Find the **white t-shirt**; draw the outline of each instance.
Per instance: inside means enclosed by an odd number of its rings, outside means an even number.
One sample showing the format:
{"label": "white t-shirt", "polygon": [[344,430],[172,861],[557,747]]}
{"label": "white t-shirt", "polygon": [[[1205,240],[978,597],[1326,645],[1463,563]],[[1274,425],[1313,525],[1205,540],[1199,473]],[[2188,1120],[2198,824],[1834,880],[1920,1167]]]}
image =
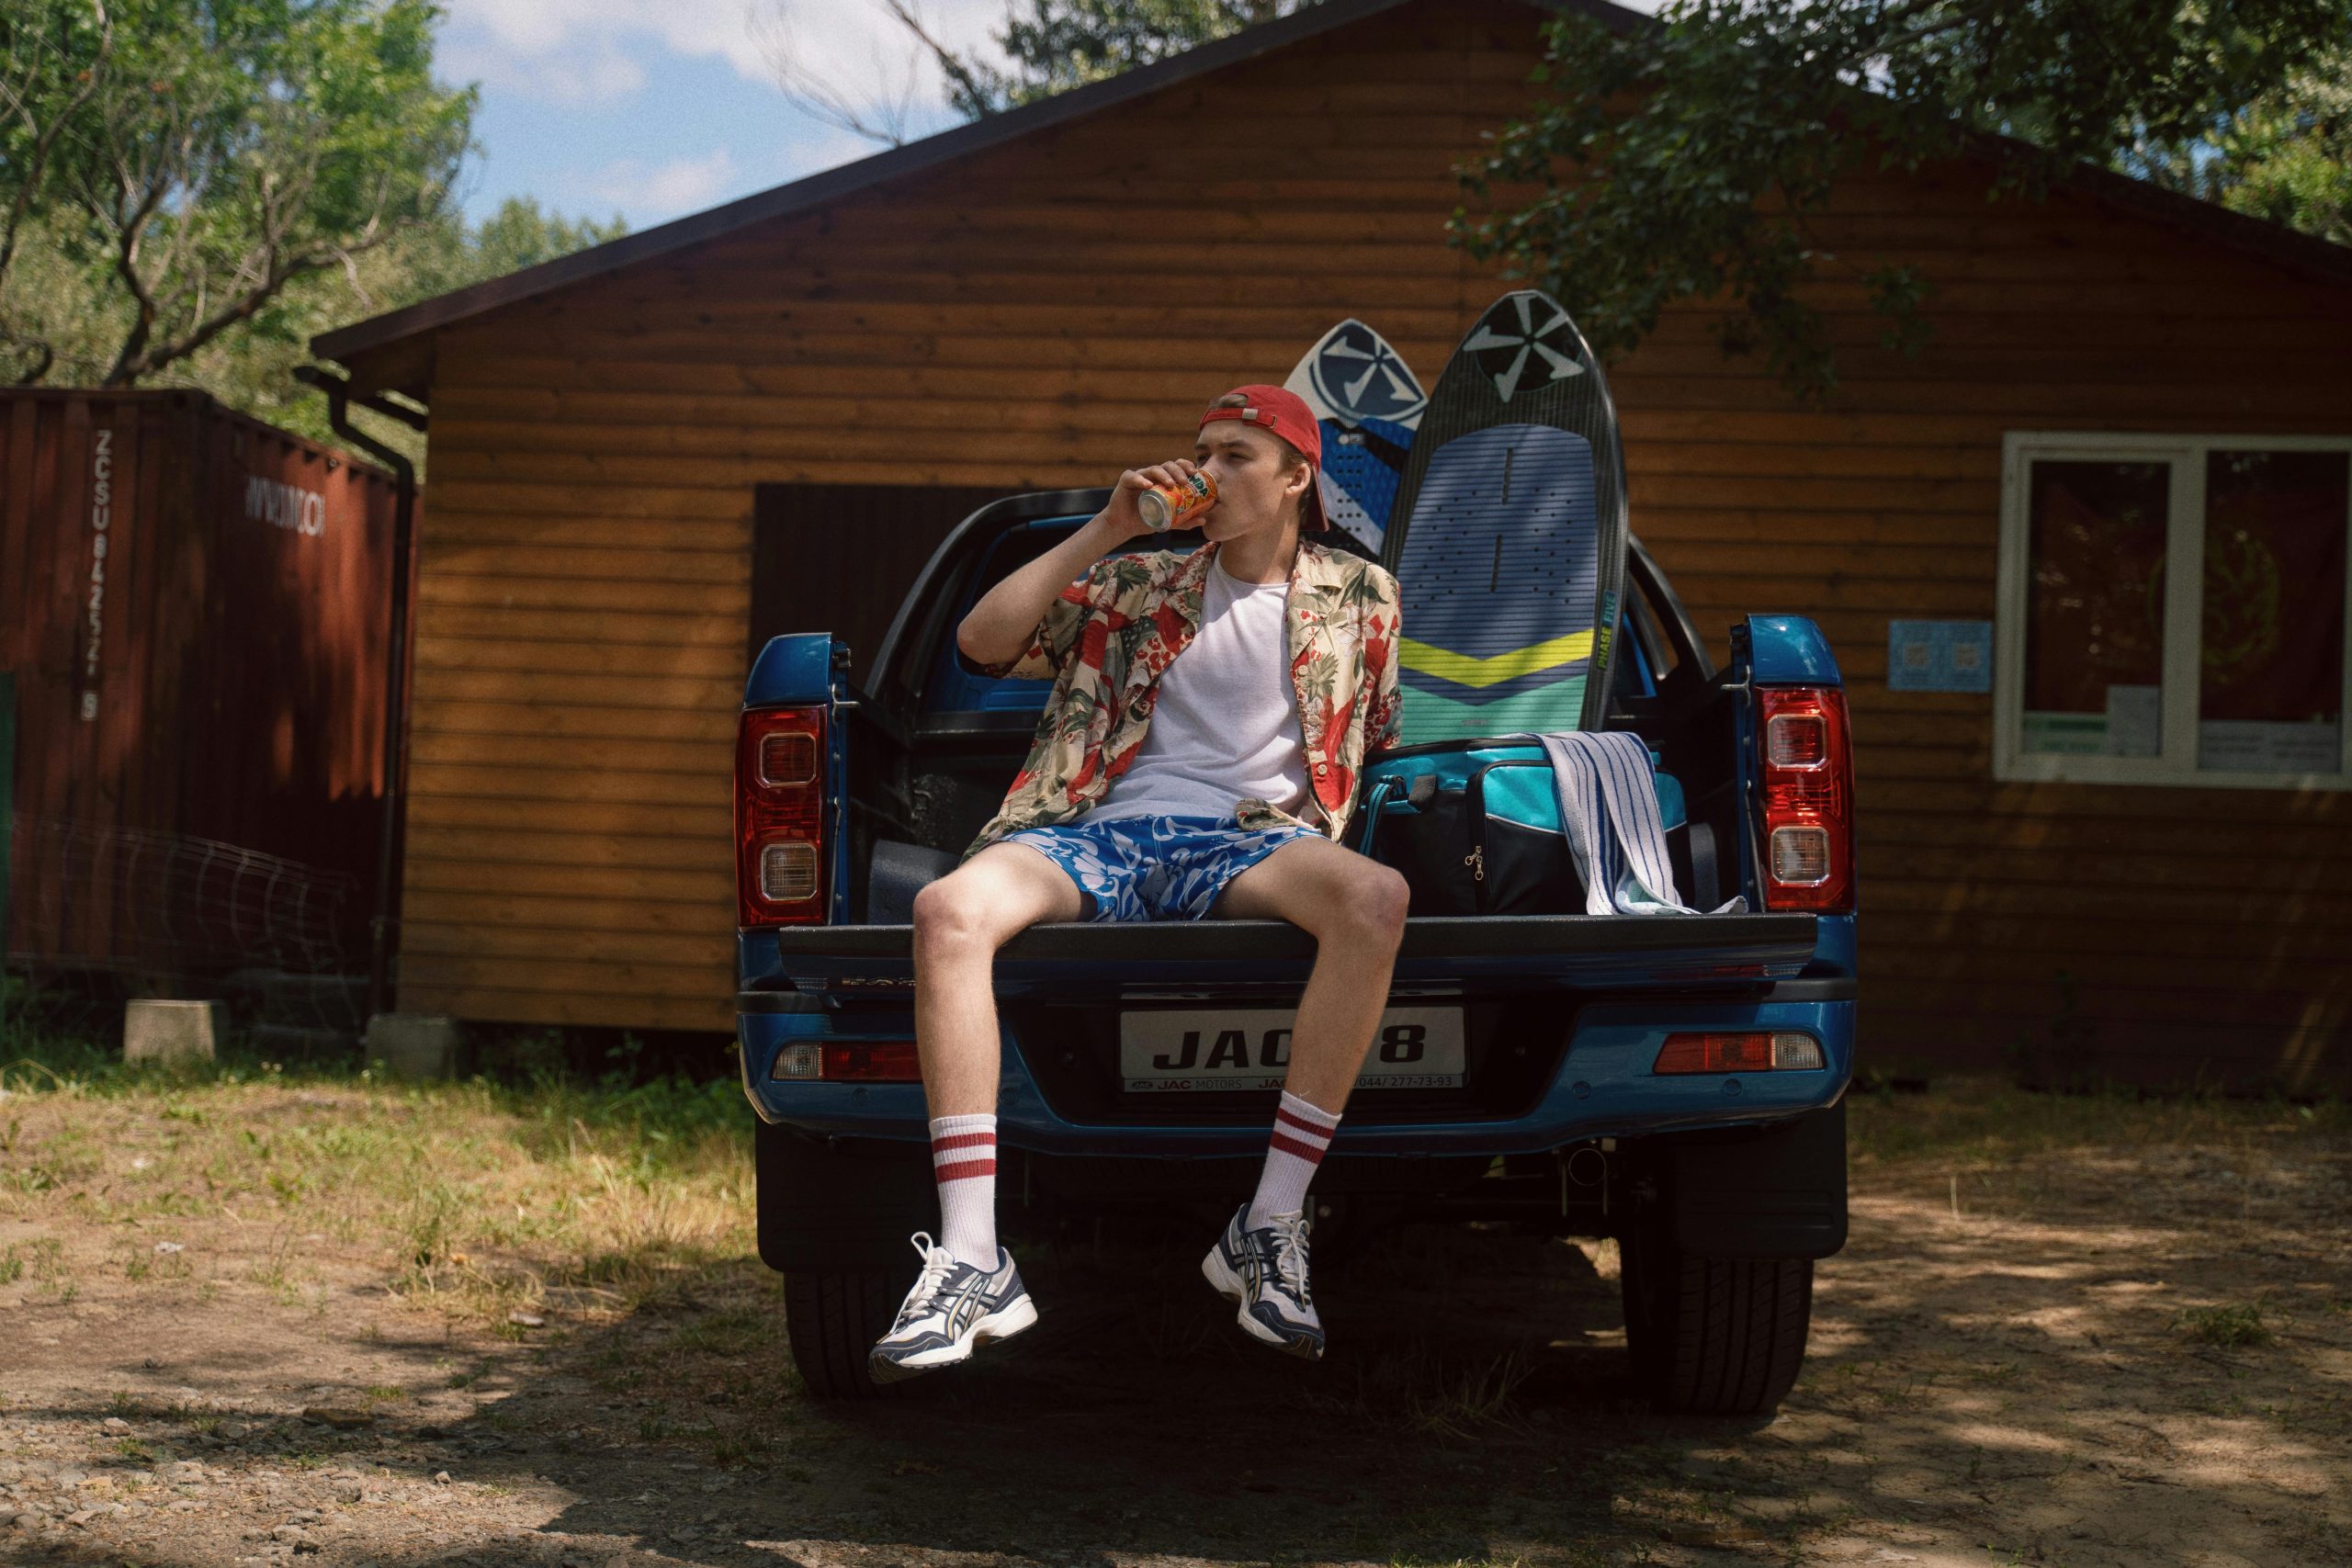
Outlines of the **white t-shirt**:
{"label": "white t-shirt", "polygon": [[1285,632],[1286,581],[1245,583],[1226,571],[1220,553],[1205,573],[1200,626],[1183,651],[1159,675],[1155,706],[1143,742],[1127,772],[1115,780],[1085,819],[1122,818],[1145,815],[1232,816],[1239,800],[1257,796],[1298,816],[1310,799],[1295,689],[1289,672]]}

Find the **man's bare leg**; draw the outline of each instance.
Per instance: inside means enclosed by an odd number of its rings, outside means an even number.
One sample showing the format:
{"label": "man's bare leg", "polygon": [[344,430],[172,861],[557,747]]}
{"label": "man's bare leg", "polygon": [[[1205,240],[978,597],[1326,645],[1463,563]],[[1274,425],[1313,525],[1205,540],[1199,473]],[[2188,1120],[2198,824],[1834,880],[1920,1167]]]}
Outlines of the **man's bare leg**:
{"label": "man's bare leg", "polygon": [[1408,889],[1401,874],[1324,839],[1300,839],[1280,848],[1228,883],[1210,912],[1216,917],[1286,919],[1316,935],[1318,952],[1295,1019],[1289,1067],[1258,1190],[1202,1262],[1209,1283],[1237,1303],[1243,1331],[1286,1352],[1312,1359],[1322,1356],[1325,1337],[1307,1287],[1306,1190],[1335,1131],[1384,1010],[1407,912]]}
{"label": "man's bare leg", "polygon": [[999,1086],[1001,1046],[992,981],[993,955],[1011,938],[1035,922],[1074,920],[1083,909],[1083,895],[1054,861],[1023,844],[998,843],[985,848],[950,874],[920,889],[912,904],[916,1038],[927,1102],[932,1118],[994,1113]]}
{"label": "man's bare leg", "polygon": [[1229,881],[1210,911],[1213,918],[1287,919],[1317,939],[1317,955],[1296,1012],[1285,1090],[1335,1116],[1345,1105],[1385,1008],[1396,950],[1403,932],[1409,889],[1401,873],[1329,840],[1319,838],[1295,840]]}
{"label": "man's bare leg", "polygon": [[1057,864],[1023,844],[997,844],[981,851],[952,874],[919,890],[913,907],[917,1045],[930,1111],[931,1147],[943,1213],[938,1241],[916,1237],[924,1264],[889,1329],[869,1355],[870,1374],[878,1382],[895,1381],[965,1360],[976,1346],[1018,1335],[1036,1321],[1035,1310],[995,1235],[995,1114],[1001,1050],[992,987],[994,953],[1012,935],[1041,919],[1071,919],[1082,909],[1082,895]]}

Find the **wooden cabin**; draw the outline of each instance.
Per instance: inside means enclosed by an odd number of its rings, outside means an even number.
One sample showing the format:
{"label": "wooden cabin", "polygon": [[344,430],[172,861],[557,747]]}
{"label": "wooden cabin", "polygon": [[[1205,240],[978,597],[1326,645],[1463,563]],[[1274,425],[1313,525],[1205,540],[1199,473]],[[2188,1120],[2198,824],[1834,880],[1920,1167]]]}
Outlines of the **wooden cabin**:
{"label": "wooden cabin", "polygon": [[[1281,379],[1306,344],[1341,316],[1369,319],[1430,379],[1501,280],[1443,243],[1460,161],[1528,101],[1542,12],[1507,0],[1335,0],[1168,62],[331,333],[313,345],[355,378],[429,404],[434,507],[422,533],[400,1004],[470,1019],[717,1030],[731,1025],[730,742],[748,645],[775,629],[831,629],[867,652],[928,549],[978,501],[1011,491],[1103,484],[1124,466],[1185,447],[1204,399],[1239,379]],[[1987,201],[1989,167],[1959,164],[1849,181],[1819,227],[1846,265],[1813,290],[1842,357],[1842,387],[1824,407],[1798,405],[1758,360],[1724,356],[1709,308],[1681,307],[1611,374],[1625,425],[1634,525],[1711,637],[1747,612],[1797,612],[1823,624],[1847,671],[1860,761],[1864,1061],[2006,1064],[2030,1074],[2341,1089],[2352,1080],[2352,752],[2346,748],[2346,451],[2352,446],[2352,252],[2091,170],[2034,204]],[[1856,276],[1900,261],[1928,280],[1933,342],[1914,358],[1885,349]]]}

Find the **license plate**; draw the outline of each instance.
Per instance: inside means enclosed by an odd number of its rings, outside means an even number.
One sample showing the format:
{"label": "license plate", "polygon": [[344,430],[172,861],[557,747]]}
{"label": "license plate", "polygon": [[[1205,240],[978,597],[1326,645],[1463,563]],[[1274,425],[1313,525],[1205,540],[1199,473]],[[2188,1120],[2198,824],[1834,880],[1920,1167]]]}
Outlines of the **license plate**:
{"label": "license plate", "polygon": [[[1130,1093],[1203,1091],[1280,1087],[1284,1078],[1295,1010],[1127,1010],[1121,1015],[1120,1058],[1123,1088]],[[1444,1089],[1463,1086],[1465,1057],[1462,1012],[1459,1007],[1405,1007],[1385,1010],[1357,1084],[1358,1089]]]}

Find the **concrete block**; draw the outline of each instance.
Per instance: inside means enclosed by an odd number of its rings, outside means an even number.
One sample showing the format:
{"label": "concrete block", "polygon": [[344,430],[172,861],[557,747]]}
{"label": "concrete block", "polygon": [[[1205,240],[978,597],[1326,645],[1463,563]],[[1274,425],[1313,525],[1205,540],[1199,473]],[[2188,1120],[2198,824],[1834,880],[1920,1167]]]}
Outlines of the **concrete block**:
{"label": "concrete block", "polygon": [[124,1027],[124,1055],[126,1061],[190,1059],[210,1060],[215,1058],[217,1043],[225,1032],[225,1013],[219,1000],[132,999],[127,1005]]}
{"label": "concrete block", "polygon": [[391,1076],[413,1078],[437,1078],[456,1076],[460,1035],[457,1021],[445,1015],[386,1013],[371,1016],[365,1034],[364,1055],[370,1062],[382,1061]]}

